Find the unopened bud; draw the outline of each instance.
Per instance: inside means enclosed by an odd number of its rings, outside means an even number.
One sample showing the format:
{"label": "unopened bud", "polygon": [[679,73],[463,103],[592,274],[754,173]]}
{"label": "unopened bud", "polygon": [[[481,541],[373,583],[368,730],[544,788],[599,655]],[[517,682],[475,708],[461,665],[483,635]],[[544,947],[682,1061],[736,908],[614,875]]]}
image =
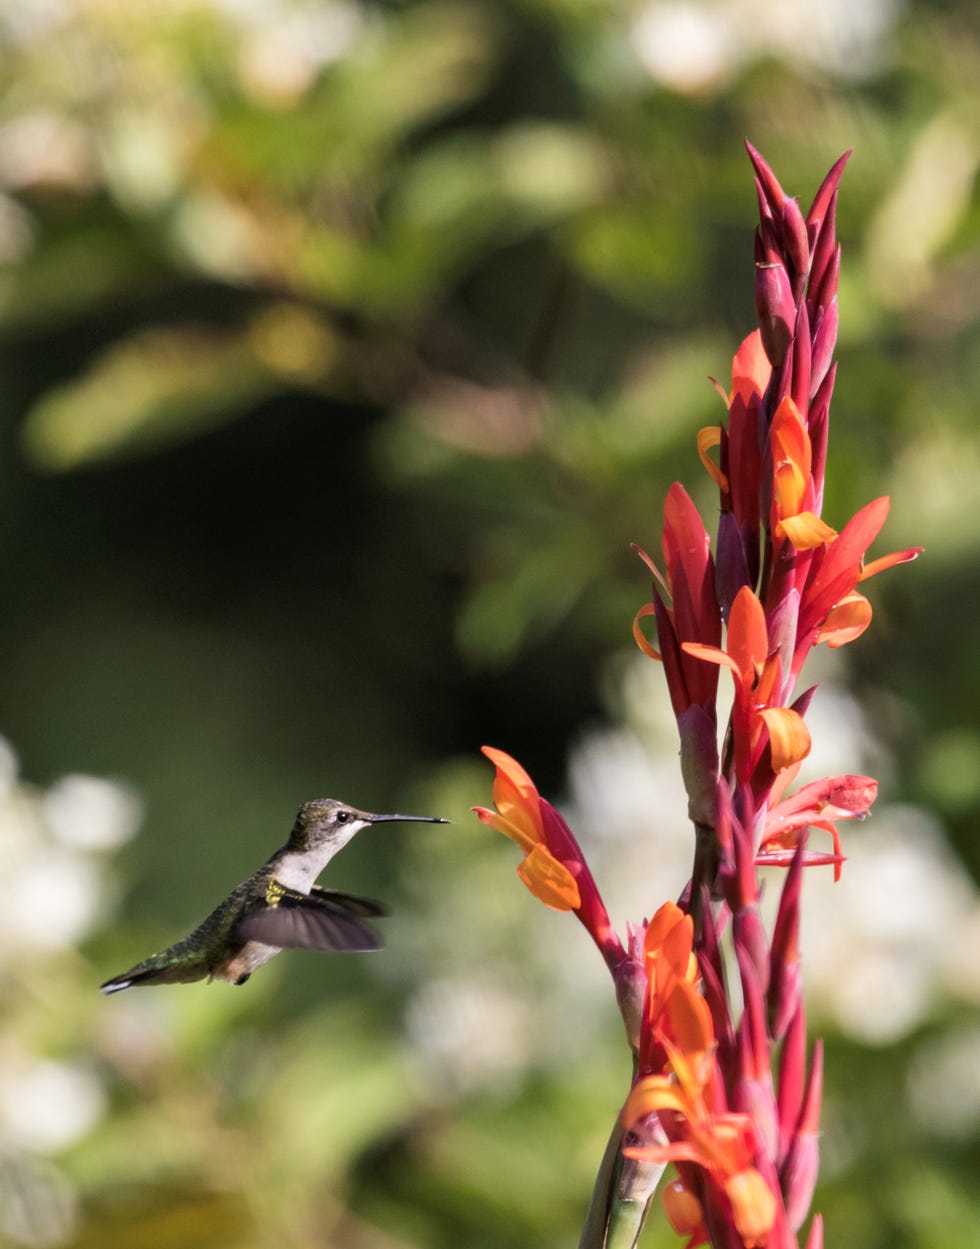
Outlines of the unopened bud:
{"label": "unopened bud", "polygon": [[642,963],[631,958],[626,958],[617,965],[613,974],[617,1002],[624,1022],[628,1043],[635,1054],[639,1048],[644,1001],[647,985],[647,980]]}
{"label": "unopened bud", "polygon": [[803,1223],[809,1210],[816,1182],[819,1164],[819,1143],[817,1133],[797,1136],[792,1143],[780,1176],[781,1187],[785,1196],[785,1205],[790,1229],[795,1232]]}
{"label": "unopened bud", "polygon": [[782,365],[791,341],[796,320],[796,312],[790,283],[784,265],[777,263],[756,264],[755,292],[757,313],[764,349],[770,362],[775,369]]}
{"label": "unopened bud", "polygon": [[812,340],[810,392],[808,397],[812,399],[823,381],[831,364],[836,343],[838,328],[838,305],[835,297],[829,304],[818,313],[818,318]]}
{"label": "unopened bud", "polygon": [[798,288],[796,294],[801,294],[808,270],[810,257],[809,250],[809,243],[806,224],[796,199],[788,197],[783,200],[783,242],[785,253],[793,267],[794,275]]}

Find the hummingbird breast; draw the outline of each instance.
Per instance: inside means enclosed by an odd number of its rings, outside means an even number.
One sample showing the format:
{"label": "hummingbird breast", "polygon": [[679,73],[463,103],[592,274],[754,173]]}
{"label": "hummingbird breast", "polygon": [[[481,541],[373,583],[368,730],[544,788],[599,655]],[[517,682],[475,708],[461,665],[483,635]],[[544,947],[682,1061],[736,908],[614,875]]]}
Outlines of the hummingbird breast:
{"label": "hummingbird breast", "polygon": [[224,980],[234,984],[242,983],[255,970],[267,962],[281,951],[280,947],[272,946],[256,941],[249,941],[229,958],[212,970],[212,978]]}

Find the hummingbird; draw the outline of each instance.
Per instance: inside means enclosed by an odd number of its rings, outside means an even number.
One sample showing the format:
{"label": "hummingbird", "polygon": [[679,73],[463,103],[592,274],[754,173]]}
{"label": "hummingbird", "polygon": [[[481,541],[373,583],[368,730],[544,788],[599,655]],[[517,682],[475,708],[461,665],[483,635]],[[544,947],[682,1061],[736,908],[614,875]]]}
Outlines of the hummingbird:
{"label": "hummingbird", "polygon": [[317,799],[301,805],[287,843],[273,854],[262,867],[235,888],[189,935],[104,983],[100,989],[108,995],[135,985],[181,983],[218,979],[242,986],[254,971],[285,948],[305,948],[326,951],[360,951],[380,948],[382,941],[364,919],[384,915],[384,908],[370,899],[320,887],[314,882],[337,852],[367,826],[395,821],[449,823],[440,817],[368,813],[333,799]]}

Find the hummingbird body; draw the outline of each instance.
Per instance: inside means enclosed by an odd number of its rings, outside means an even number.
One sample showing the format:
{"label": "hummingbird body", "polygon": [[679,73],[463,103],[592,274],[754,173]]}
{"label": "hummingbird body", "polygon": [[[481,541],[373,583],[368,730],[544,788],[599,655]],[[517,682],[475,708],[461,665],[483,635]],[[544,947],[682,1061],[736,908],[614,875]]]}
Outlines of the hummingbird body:
{"label": "hummingbird body", "polygon": [[392,821],[448,822],[439,818],[364,812],[330,798],[308,802],[300,808],[288,842],[249,878],[237,886],[188,936],[101,985],[103,993],[112,993],[139,984],[185,983],[212,978],[242,985],[256,969],[287,947],[350,952],[380,948],[380,938],[362,919],[382,915],[384,908],[369,899],[322,888],[313,883],[334,855],[367,825]]}

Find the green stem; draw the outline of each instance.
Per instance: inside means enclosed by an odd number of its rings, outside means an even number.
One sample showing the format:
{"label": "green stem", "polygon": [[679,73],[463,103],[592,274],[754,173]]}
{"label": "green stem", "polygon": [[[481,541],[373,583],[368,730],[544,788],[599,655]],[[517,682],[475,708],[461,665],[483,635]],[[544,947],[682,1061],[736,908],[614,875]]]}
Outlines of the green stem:
{"label": "green stem", "polygon": [[625,1157],[622,1152],[625,1134],[621,1119],[617,1115],[597,1176],[588,1213],[578,1249],[634,1249],[645,1222],[649,1207],[665,1165]]}
{"label": "green stem", "polygon": [[719,861],[719,850],[716,830],[711,826],[699,823],[695,825],[696,836],[694,862],[692,874],[690,908],[694,922],[695,944],[697,944],[703,930],[703,912],[706,894],[709,898],[717,876]]}

